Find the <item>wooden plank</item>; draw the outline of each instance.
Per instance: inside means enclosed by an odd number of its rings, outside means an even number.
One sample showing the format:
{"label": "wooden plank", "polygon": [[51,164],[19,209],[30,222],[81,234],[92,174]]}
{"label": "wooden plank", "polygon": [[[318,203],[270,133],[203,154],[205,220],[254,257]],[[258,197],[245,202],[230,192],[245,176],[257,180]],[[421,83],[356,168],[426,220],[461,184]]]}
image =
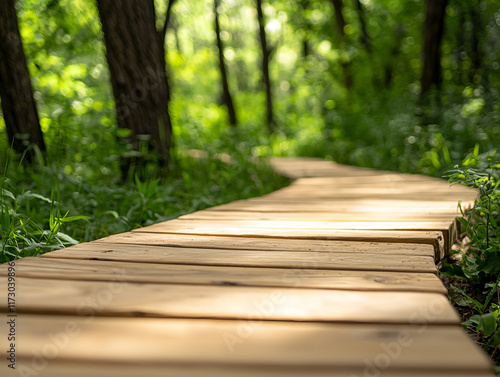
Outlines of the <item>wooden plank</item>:
{"label": "wooden plank", "polygon": [[[118,275],[115,280],[110,282],[23,278],[16,281],[16,312],[31,314],[59,314],[82,315],[93,313],[100,316],[199,318],[228,319],[244,319],[257,317],[261,320],[273,320],[317,322],[373,323],[390,323],[415,324],[422,323],[445,324],[460,324],[460,318],[449,304],[447,298],[443,294],[415,292],[356,291],[284,288],[247,287],[138,283],[123,282]],[[7,293],[7,277],[0,277],[0,289]],[[0,312],[8,312],[7,299],[0,301]]]}
{"label": "wooden plank", "polygon": [[[20,343],[17,351],[19,361],[33,362],[34,358],[55,349],[48,363],[68,361],[85,363],[92,365],[103,363],[132,364],[144,366],[227,366],[255,368],[260,366],[279,370],[297,368],[325,371],[333,373],[339,369],[363,370],[368,365],[385,365],[385,369],[396,371],[403,369],[422,375],[428,372],[452,371],[474,375],[491,371],[491,366],[487,357],[468,337],[460,326],[432,326],[416,325],[412,326],[268,322],[161,319],[45,316],[20,315],[17,319]],[[6,344],[6,337],[1,337],[2,346]]]}
{"label": "wooden plank", "polygon": [[173,220],[153,225],[147,228],[186,229],[184,228],[192,229],[208,227],[212,227],[216,228],[223,227],[231,227],[235,228],[240,227],[244,229],[267,229],[306,230],[310,229],[319,230],[384,230],[435,231],[448,232],[453,222],[447,221],[406,222],[390,221],[385,222],[361,221],[300,221],[282,220],[278,221],[268,220],[240,220],[236,219],[232,220],[216,219],[212,219],[206,220],[194,220],[184,219]]}
{"label": "wooden plank", "polygon": [[300,178],[293,181],[288,187],[330,188],[335,187],[360,187],[369,186],[377,188],[382,187],[407,187],[411,189],[415,189],[421,186],[433,187],[446,189],[461,190],[464,192],[478,192],[477,190],[460,184],[451,184],[447,181],[436,177],[428,177],[420,175],[404,174],[388,174],[384,175],[378,175],[370,177],[338,177],[334,178],[328,177]]}
{"label": "wooden plank", "polygon": [[[347,214],[343,216],[328,214],[274,213],[258,214],[250,212],[233,212],[211,211],[206,210],[179,217],[179,220],[193,220],[198,222],[210,220],[211,221],[224,222],[230,225],[237,225],[239,221],[251,222],[257,224],[261,221],[264,227],[269,223],[271,227],[290,228],[292,229],[298,227],[302,229],[306,228],[323,229],[348,229],[359,230],[363,229],[372,230],[387,229],[402,230],[437,230],[442,232],[445,240],[445,249],[447,249],[456,242],[458,235],[457,227],[458,225],[454,217],[443,217],[438,219],[420,218],[408,218],[408,214],[403,218],[398,219],[391,215],[381,221],[381,215],[364,216]],[[322,226],[321,222],[328,222]]]}
{"label": "wooden plank", "polygon": [[362,177],[318,177],[300,178],[293,181],[290,185],[297,186],[303,185],[306,186],[326,186],[330,187],[340,185],[347,185],[351,186],[356,185],[375,185],[375,186],[384,184],[389,185],[403,183],[407,182],[418,183],[438,184],[447,187],[453,186],[446,180],[441,178],[421,175],[417,174],[397,173],[394,172],[390,173],[371,176],[370,178]]}
{"label": "wooden plank", "polygon": [[237,220],[211,219],[199,220],[186,218],[184,219],[172,220],[159,224],[154,225],[148,228],[156,227],[160,229],[164,227],[168,229],[195,229],[204,228],[208,226],[212,228],[225,227],[242,228],[246,229],[251,228],[259,229],[263,228],[267,229],[306,230],[310,229],[317,230],[327,229],[328,230],[353,230],[357,231],[364,230],[425,231],[440,231],[444,239],[444,249],[448,250],[455,241],[457,237],[456,221],[436,221],[414,222],[388,221],[384,222],[370,221],[297,221],[282,220],[280,221],[266,220]]}
{"label": "wooden plank", "polygon": [[293,184],[289,186],[275,191],[266,195],[266,197],[286,195],[296,195],[305,194],[310,196],[327,195],[333,197],[360,195],[369,197],[381,195],[389,195],[397,198],[401,196],[405,197],[411,194],[415,199],[419,199],[434,196],[434,195],[441,196],[445,194],[465,200],[475,199],[479,193],[475,190],[461,185],[450,186],[446,184],[417,182],[395,182],[393,183],[365,184],[345,185],[318,186],[299,184],[300,185]]}
{"label": "wooden plank", "polygon": [[[373,291],[397,291],[432,292],[447,295],[447,290],[436,275],[429,273],[401,273],[391,272],[327,270],[231,267],[178,265],[101,261],[27,257],[16,262],[16,276],[23,278],[38,278],[72,280],[107,281],[114,281],[117,277],[124,282],[189,284],[208,285],[279,287],[292,287],[304,289],[310,288]],[[0,265],[0,276],[6,276],[8,271],[8,265]]]}
{"label": "wooden plank", "polygon": [[[156,377],[174,376],[179,377],[299,377],[351,377],[374,376],[383,371],[379,376],[388,377],[440,377],[471,377],[471,373],[476,377],[494,377],[493,372],[476,370],[458,371],[456,369],[440,370],[436,368],[428,369],[423,368],[418,371],[407,369],[393,369],[379,368],[375,365],[340,367],[310,365],[306,366],[257,366],[244,364],[240,365],[214,365],[210,363],[203,364],[161,365],[163,366],[154,365],[132,364],[124,362],[119,363],[93,363],[79,361],[73,362],[58,362],[51,361],[36,377],[135,377],[139,376]],[[23,370],[30,367],[29,361],[21,361],[18,365],[23,365]]]}
{"label": "wooden plank", "polygon": [[456,201],[444,201],[436,202],[393,200],[376,200],[359,198],[347,202],[341,199],[333,199],[322,201],[317,203],[311,202],[306,202],[301,198],[294,201],[274,199],[272,200],[262,197],[237,201],[230,203],[210,208],[212,210],[217,210],[222,211],[227,210],[273,212],[340,212],[344,211],[363,212],[396,212],[427,213],[431,212],[436,213],[454,214],[459,215],[458,205]]}
{"label": "wooden plank", "polygon": [[291,178],[312,177],[318,176],[323,177],[327,176],[331,177],[350,176],[374,176],[387,174],[388,172],[365,168],[342,165],[333,162],[320,159],[314,159],[305,160],[302,158],[284,158],[272,157],[269,161],[274,171],[278,173]]}
{"label": "wooden plank", "polygon": [[250,227],[243,227],[243,224],[224,224],[209,222],[197,224],[190,223],[180,220],[173,220],[134,230],[134,232],[191,234],[229,236],[272,238],[305,239],[337,240],[350,241],[411,243],[430,244],[435,247],[436,258],[444,256],[445,244],[448,240],[448,237],[445,238],[442,232],[436,231],[412,231],[402,230],[398,231],[380,230],[369,230],[305,229],[301,228],[297,229],[258,227],[254,228]]}
{"label": "wooden plank", "polygon": [[263,238],[237,237],[226,236],[222,237],[218,236],[149,233],[137,232],[127,232],[100,239],[94,242],[119,243],[158,246],[174,247],[227,249],[236,250],[295,251],[303,251],[351,253],[384,254],[434,256],[434,246],[426,244],[404,243],[370,242],[324,240],[307,239]]}
{"label": "wooden plank", "polygon": [[212,249],[141,246],[125,244],[112,244],[101,242],[93,242],[79,244],[68,248],[44,254],[43,258],[55,258],[94,259],[109,261],[118,261],[177,264],[225,266],[292,268],[349,270],[437,273],[433,258],[425,256],[393,255],[373,254],[314,252],[310,251],[306,252],[295,251],[291,252],[281,251],[228,250]]}
{"label": "wooden plank", "polygon": [[[369,222],[343,222],[301,221],[267,221],[243,220],[221,221],[171,220],[134,230],[136,232],[168,232],[194,234],[206,234],[233,235],[233,233],[244,235],[250,235],[254,232],[256,237],[262,236],[285,235],[291,233],[301,236],[319,237],[329,235],[334,239],[337,235],[348,238],[350,235],[359,240],[358,234],[366,234],[366,239],[381,237],[381,242],[387,242],[383,238],[396,239],[406,238],[410,239],[416,235],[418,239],[431,239],[432,243],[438,233],[449,229],[450,225],[448,222],[406,223],[393,222],[376,224]],[[442,228],[440,231],[434,228]],[[401,232],[390,232],[397,230]]]}
{"label": "wooden plank", "polygon": [[451,198],[450,192],[438,192],[397,194],[389,192],[370,193],[368,189],[364,194],[361,190],[354,190],[340,195],[336,195],[331,192],[315,192],[312,190],[301,192],[275,192],[267,195],[262,199],[271,200],[289,201],[298,200],[306,202],[338,200],[349,202],[357,200],[361,197],[372,200],[389,200],[412,201],[418,201],[432,203],[451,199],[455,201],[455,204],[458,204],[459,200],[468,203],[474,200],[469,194],[463,195],[455,195],[456,198]]}
{"label": "wooden plank", "polygon": [[435,221],[453,223],[457,214],[435,214],[431,213],[417,214],[405,212],[356,212],[352,213],[343,211],[339,212],[271,212],[226,210],[226,211],[206,209],[178,217],[179,219],[202,220],[212,219],[219,220],[264,220],[281,221],[285,220],[292,221],[317,221],[350,222],[389,222],[400,221],[410,223],[437,222]]}

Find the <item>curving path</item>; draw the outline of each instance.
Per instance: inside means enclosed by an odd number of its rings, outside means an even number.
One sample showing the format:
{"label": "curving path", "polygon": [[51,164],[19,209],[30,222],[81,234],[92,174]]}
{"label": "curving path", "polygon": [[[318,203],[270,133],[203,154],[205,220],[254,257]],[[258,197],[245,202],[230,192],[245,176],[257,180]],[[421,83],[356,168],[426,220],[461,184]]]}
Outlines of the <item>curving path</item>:
{"label": "curving path", "polygon": [[435,265],[456,239],[457,202],[472,206],[477,192],[463,187],[450,187],[445,180],[344,166],[318,159],[298,158],[271,160],[275,170],[296,180],[288,187],[259,198],[238,201],[183,216],[177,219],[46,254],[39,258],[25,258],[15,262],[16,285],[15,308],[7,302],[7,265],[0,266],[2,327],[0,341],[3,354],[10,349],[8,320],[15,322],[15,371],[8,368],[10,361],[2,357],[0,364],[1,376],[94,376],[267,377],[357,377],[441,377],[492,376],[492,367],[487,357],[469,338],[460,325],[460,319],[448,301],[445,288],[438,277]]}

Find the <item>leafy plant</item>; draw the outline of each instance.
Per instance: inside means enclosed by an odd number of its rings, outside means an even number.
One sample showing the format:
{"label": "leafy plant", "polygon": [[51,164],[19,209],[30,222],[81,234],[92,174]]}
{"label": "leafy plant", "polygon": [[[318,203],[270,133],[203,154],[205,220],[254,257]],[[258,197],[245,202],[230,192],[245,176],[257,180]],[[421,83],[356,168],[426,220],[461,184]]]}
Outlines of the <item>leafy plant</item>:
{"label": "leafy plant", "polygon": [[[42,195],[33,192],[29,190],[18,193],[14,182],[4,174],[0,182],[0,263],[27,256],[35,256],[50,251],[79,243],[61,230],[64,225],[77,220],[87,219],[83,216],[68,216],[69,210],[62,215],[57,197],[59,191],[52,189],[50,199]],[[48,219],[43,226],[27,214],[33,206],[31,202],[35,202],[35,208],[41,203],[50,204]],[[7,163],[5,171],[9,169]]]}
{"label": "leafy plant", "polygon": [[463,227],[466,241],[455,255],[456,263],[445,263],[440,272],[463,282],[461,288],[453,285],[451,295],[458,305],[471,307],[475,313],[463,325],[481,334],[484,339],[484,345],[487,350],[496,350],[500,345],[499,306],[500,254],[500,160],[496,150],[480,155],[477,146],[473,153],[465,159],[462,169],[457,166],[450,172],[449,179],[452,184],[460,183],[478,189],[479,196],[474,206],[467,210],[460,205],[461,215],[458,219]]}

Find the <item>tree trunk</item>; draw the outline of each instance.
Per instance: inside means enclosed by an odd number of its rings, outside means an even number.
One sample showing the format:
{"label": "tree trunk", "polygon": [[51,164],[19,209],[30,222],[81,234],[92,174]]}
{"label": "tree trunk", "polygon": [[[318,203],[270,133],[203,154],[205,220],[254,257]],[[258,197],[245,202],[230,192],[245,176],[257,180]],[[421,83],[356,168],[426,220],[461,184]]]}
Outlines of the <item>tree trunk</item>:
{"label": "tree trunk", "polygon": [[456,83],[461,86],[463,83],[463,66],[464,54],[466,54],[465,42],[464,33],[466,21],[466,13],[464,9],[461,4],[457,4],[458,11],[459,15],[459,20],[458,22],[460,27],[457,29],[456,42],[455,58],[457,62],[457,69],[455,75],[457,79]]}
{"label": "tree trunk", "polygon": [[[4,119],[9,140],[16,152],[20,154],[24,153],[29,145],[36,145],[41,151],[45,151],[45,144],[40,126],[26,59],[19,30],[18,21],[15,8],[15,0],[0,0],[0,94]],[[25,157],[27,162],[33,162],[34,150],[29,150]]]}
{"label": "tree trunk", "polygon": [[272,89],[270,77],[269,72],[269,66],[270,56],[271,52],[267,44],[266,34],[265,29],[265,22],[263,13],[262,8],[262,0],[256,0],[257,11],[259,27],[259,33],[261,45],[262,55],[262,63],[263,81],[265,85],[266,93],[267,122],[269,134],[273,133],[275,128],[274,119],[272,99]]}
{"label": "tree trunk", "polygon": [[[336,25],[337,33],[339,37],[340,45],[340,50],[344,52],[346,45],[345,30],[346,23],[343,14],[343,5],[342,0],[332,0],[335,12]],[[353,79],[350,65],[350,61],[346,61],[342,56],[341,58],[341,62],[344,78],[344,84],[347,90],[351,89],[353,83]]]}
{"label": "tree trunk", "polygon": [[227,107],[229,118],[229,123],[233,126],[237,126],[237,120],[235,111],[232,99],[229,88],[226,69],[224,57],[224,49],[220,33],[219,12],[220,0],[214,0],[215,27],[219,61],[219,65],[221,76],[223,93],[222,94],[222,103]]}
{"label": "tree trunk", "polygon": [[480,80],[478,76],[480,72],[482,65],[482,55],[480,47],[480,35],[482,34],[481,17],[479,9],[481,4],[480,0],[476,6],[476,2],[469,6],[469,12],[471,20],[472,25],[471,42],[471,56],[472,66],[469,75],[469,79],[471,83],[479,84]]}
{"label": "tree trunk", "polygon": [[[106,53],[111,76],[111,81],[116,104],[118,127],[131,130],[130,141],[135,151],[139,151],[141,139],[149,138],[147,151],[157,153],[160,166],[164,167],[168,166],[170,149],[172,141],[172,130],[168,107],[169,92],[166,71],[164,40],[167,24],[162,30],[157,31],[155,26],[156,20],[153,0],[96,0],[101,20],[106,46]],[[144,159],[139,159],[138,167],[143,168]],[[131,166],[130,159],[124,168],[128,170]]]}
{"label": "tree trunk", "polygon": [[441,44],[444,31],[445,10],[447,5],[447,0],[426,0],[425,38],[423,56],[423,68],[421,80],[421,100],[432,88],[439,89],[442,81],[441,74],[441,66],[440,62],[441,56]]}
{"label": "tree trunk", "polygon": [[302,47],[303,55],[304,59],[307,59],[310,54],[310,40],[309,36],[310,30],[310,25],[309,21],[307,17],[307,13],[309,6],[309,0],[301,0],[300,3],[301,3],[303,18],[303,24],[304,22],[303,28],[304,34],[302,42]]}
{"label": "tree trunk", "polygon": [[360,40],[362,45],[366,48],[368,52],[371,52],[371,39],[368,33],[366,25],[365,17],[364,12],[365,14],[364,8],[360,0],[355,0],[355,3],[357,11],[358,18],[360,25],[361,31],[361,35]]}
{"label": "tree trunk", "polygon": [[402,24],[400,24],[395,27],[394,32],[394,42],[389,54],[388,59],[384,67],[384,85],[387,90],[391,86],[393,79],[394,67],[396,63],[401,50],[401,45],[403,40],[404,34],[404,28]]}

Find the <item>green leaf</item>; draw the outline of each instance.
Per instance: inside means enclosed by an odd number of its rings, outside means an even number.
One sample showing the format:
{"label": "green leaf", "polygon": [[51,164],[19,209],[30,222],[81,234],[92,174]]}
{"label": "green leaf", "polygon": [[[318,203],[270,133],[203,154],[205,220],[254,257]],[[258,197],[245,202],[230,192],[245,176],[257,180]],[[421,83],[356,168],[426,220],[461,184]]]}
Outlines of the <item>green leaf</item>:
{"label": "green leaf", "polygon": [[56,234],[56,238],[63,242],[65,244],[75,245],[79,243],[79,242],[68,235],[60,232]]}
{"label": "green leaf", "polygon": [[486,273],[496,273],[500,272],[500,255],[496,253],[487,253],[485,258],[481,265],[480,271],[484,271]]}
{"label": "green leaf", "polygon": [[500,345],[500,331],[497,329],[494,334],[489,343],[489,345],[493,347],[498,347],[496,346]]}
{"label": "green leaf", "polygon": [[64,223],[71,222],[78,220],[84,220],[88,222],[88,217],[84,216],[68,216],[70,217],[65,217],[59,218],[59,221]]}
{"label": "green leaf", "polygon": [[444,264],[439,271],[442,275],[458,278],[463,280],[467,280],[467,277],[464,272],[462,267],[458,265],[454,264]]}
{"label": "green leaf", "polygon": [[493,334],[495,331],[497,327],[497,322],[495,316],[491,313],[486,313],[480,317],[479,324],[477,330],[483,332],[484,336],[489,336]]}
{"label": "green leaf", "polygon": [[11,191],[4,189],[2,189],[1,192],[1,196],[10,198],[11,199],[15,201],[16,200],[15,197]]}
{"label": "green leaf", "polygon": [[462,325],[466,327],[476,326],[479,324],[480,316],[481,315],[472,315],[468,320],[463,322]]}
{"label": "green leaf", "polygon": [[26,192],[20,196],[20,198],[19,202],[24,201],[22,200],[27,200],[35,198],[41,200],[50,204],[52,204],[52,200],[43,196],[39,194],[33,193],[30,191],[28,191]]}

